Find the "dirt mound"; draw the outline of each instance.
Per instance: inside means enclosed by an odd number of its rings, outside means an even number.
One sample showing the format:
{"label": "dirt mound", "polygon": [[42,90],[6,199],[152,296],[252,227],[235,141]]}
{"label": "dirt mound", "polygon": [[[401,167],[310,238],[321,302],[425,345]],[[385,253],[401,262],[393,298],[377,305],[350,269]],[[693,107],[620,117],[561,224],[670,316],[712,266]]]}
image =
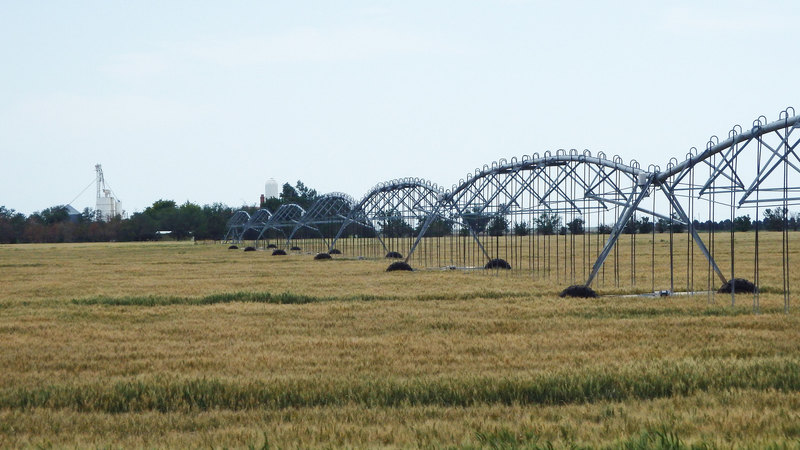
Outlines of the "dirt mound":
{"label": "dirt mound", "polygon": [[274,249],[278,247],[274,244],[269,244],[268,243],[267,248]]}
{"label": "dirt mound", "polygon": [[255,247],[249,246],[244,249],[245,253],[246,252],[256,251]]}
{"label": "dirt mound", "polygon": [[234,245],[231,245],[227,248],[230,250],[234,250],[238,249],[238,246]]}
{"label": "dirt mound", "polygon": [[391,251],[385,255],[385,258],[401,259],[404,257],[399,252]]}
{"label": "dirt mound", "polygon": [[559,296],[562,297],[570,297],[591,298],[595,298],[599,295],[592,289],[584,285],[573,285],[568,287],[561,292]]}
{"label": "dirt mound", "polygon": [[392,271],[411,271],[413,270],[410,265],[402,261],[398,261],[391,264],[386,270],[387,272]]}
{"label": "dirt mound", "polygon": [[272,252],[272,253],[273,256],[286,255],[288,254],[283,250],[281,249],[277,249]]}
{"label": "dirt mound", "polygon": [[302,248],[295,246],[293,246],[289,249],[292,251],[300,251],[301,249]]}
{"label": "dirt mound", "polygon": [[328,253],[319,253],[313,258],[316,260],[328,260],[332,259],[331,255]]}
{"label": "dirt mound", "polygon": [[502,259],[496,258],[498,259],[493,259],[486,263],[485,269],[504,269],[509,270],[513,267],[506,261]]}
{"label": "dirt mound", "polygon": [[741,278],[733,278],[727,282],[719,288],[718,293],[731,293],[733,288],[736,293],[754,293],[758,290],[756,286],[751,282],[745,279]]}
{"label": "dirt mound", "polygon": [[337,249],[331,249],[329,252],[329,254],[333,255],[334,254],[341,254],[341,251]]}

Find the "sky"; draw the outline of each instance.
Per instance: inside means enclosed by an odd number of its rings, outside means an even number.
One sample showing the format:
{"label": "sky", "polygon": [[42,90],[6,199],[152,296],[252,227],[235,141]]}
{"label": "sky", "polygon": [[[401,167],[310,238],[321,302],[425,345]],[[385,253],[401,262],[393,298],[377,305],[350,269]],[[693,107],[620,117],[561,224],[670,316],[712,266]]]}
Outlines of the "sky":
{"label": "sky", "polygon": [[282,2],[207,1],[0,1],[0,204],[26,214],[71,202],[76,209],[95,206],[94,164],[102,164],[105,178],[129,215],[161,199],[202,204],[255,205],[268,178],[293,184],[299,180],[320,192],[345,192],[358,200],[380,181],[418,176],[449,188],[477,168],[499,159],[574,148],[665,166],[671,156],[681,161],[690,147],[703,148],[711,135],[725,136],[735,123],[748,127],[762,113],[771,121],[788,105],[800,109],[800,62],[797,36],[800,1],[653,2],[629,1],[544,2],[527,0]]}

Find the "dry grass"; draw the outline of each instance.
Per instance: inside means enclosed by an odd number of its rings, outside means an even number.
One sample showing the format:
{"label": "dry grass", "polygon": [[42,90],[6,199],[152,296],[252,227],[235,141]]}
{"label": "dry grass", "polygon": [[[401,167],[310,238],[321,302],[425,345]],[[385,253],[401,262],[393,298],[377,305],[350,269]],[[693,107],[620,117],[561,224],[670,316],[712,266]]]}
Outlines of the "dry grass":
{"label": "dry grass", "polygon": [[[761,295],[762,314],[751,315],[752,296],[741,296],[735,308],[727,306],[731,296],[678,296],[666,298],[604,297],[597,299],[561,299],[556,296],[565,285],[520,271],[481,273],[450,271],[384,272],[387,262],[339,258],[321,265],[308,255],[270,256],[268,252],[234,252],[221,245],[164,244],[0,245],[0,446],[161,446],[260,447],[266,442],[277,447],[472,446],[478,447],[597,446],[652,447],[703,443],[718,446],[800,445],[800,354],[796,338],[800,318],[796,305],[788,315],[782,313],[783,295],[769,292]],[[762,265],[763,280],[779,280],[780,268]],[[779,248],[778,234],[767,237],[762,253]]]}
{"label": "dry grass", "polygon": [[800,405],[797,395],[778,392],[728,391],[720,393],[631,402],[602,402],[562,406],[480,405],[469,408],[452,408],[433,406],[395,408],[390,407],[366,408],[360,406],[295,408],[282,410],[266,409],[238,411],[221,410],[180,413],[145,412],[136,414],[77,413],[67,410],[0,410],[0,429],[7,437],[10,429],[17,430],[5,444],[46,446],[68,443],[83,447],[104,446],[110,442],[123,447],[221,447],[261,447],[265,441],[278,447],[366,447],[389,446],[420,447],[458,446],[465,447],[531,447],[572,442],[619,448],[631,443],[633,448],[658,448],[660,434],[675,434],[685,445],[701,441],[724,448],[739,444],[763,448],[772,443],[796,443],[800,433],[797,418]]}

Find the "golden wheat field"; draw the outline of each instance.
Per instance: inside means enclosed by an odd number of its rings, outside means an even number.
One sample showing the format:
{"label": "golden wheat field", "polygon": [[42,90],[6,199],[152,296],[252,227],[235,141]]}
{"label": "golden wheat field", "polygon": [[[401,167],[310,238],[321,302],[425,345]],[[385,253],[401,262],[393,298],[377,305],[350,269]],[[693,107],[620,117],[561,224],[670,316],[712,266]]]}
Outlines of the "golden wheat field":
{"label": "golden wheat field", "polygon": [[[661,235],[654,253],[650,235],[637,238],[638,258],[656,263],[631,275],[631,264],[619,264],[625,286],[617,287],[607,270],[597,299],[560,298],[557,294],[573,280],[564,274],[527,271],[424,270],[386,273],[387,260],[360,260],[346,253],[322,262],[305,253],[274,257],[268,251],[245,252],[214,243],[133,243],[0,246],[0,447],[209,447],[213,448],[404,447],[536,448],[549,447],[651,448],[800,446],[800,269],[792,269],[790,313],[784,313],[778,234],[762,234],[759,313],[753,313],[753,294],[731,295],[703,293],[665,297],[611,295],[669,287],[668,255]],[[740,232],[741,276],[752,280],[751,234]],[[676,291],[688,281],[685,254],[673,261]],[[707,265],[695,264],[698,290],[706,290]],[[630,245],[620,245],[619,261],[630,262]],[[790,261],[798,261],[796,234],[792,234]],[[729,267],[730,259],[719,253],[720,266]]]}

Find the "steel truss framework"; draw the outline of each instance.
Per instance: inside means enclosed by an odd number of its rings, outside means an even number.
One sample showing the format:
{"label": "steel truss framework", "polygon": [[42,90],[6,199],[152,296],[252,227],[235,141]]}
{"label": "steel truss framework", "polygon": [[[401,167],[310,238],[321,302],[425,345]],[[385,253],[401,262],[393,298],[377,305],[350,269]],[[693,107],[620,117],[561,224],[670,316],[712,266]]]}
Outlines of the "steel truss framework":
{"label": "steel truss framework", "polygon": [[587,149],[583,152],[558,150],[555,155],[548,151],[542,156],[536,154],[509,161],[503,159],[476,171],[445,194],[434,212],[423,226],[417,241],[423,236],[426,229],[435,219],[454,220],[473,237],[481,252],[488,259],[492,258],[478,236],[488,224],[501,222],[504,233],[510,216],[528,219],[527,224],[531,223],[542,215],[582,215],[592,210],[608,209],[609,205],[626,204],[638,187],[637,180],[647,175],[635,161],[626,166],[618,156],[609,161],[602,152],[595,158]]}
{"label": "steel truss framework", "polygon": [[261,209],[254,213],[245,225],[241,234],[243,240],[250,230],[261,232],[266,225],[269,221],[272,216],[271,212],[266,209]]}
{"label": "steel truss framework", "polygon": [[317,199],[305,213],[299,219],[290,233],[287,237],[287,243],[291,241],[294,237],[303,231],[308,231],[317,236],[323,241],[324,246],[321,250],[328,251],[331,247],[330,240],[334,237],[336,232],[347,219],[353,208],[355,202],[349,195],[338,192],[334,192],[323,195]]}
{"label": "steel truss framework", "polygon": [[[731,214],[751,208],[757,210],[771,206],[786,209],[800,203],[800,158],[797,153],[800,136],[800,118],[791,108],[781,112],[779,120],[769,123],[762,115],[747,132],[737,125],[723,142],[713,136],[702,153],[693,148],[682,163],[673,158],[664,170],[652,165],[644,171],[635,160],[626,165],[616,156],[609,160],[602,152],[593,157],[590,152],[566,151],[499,161],[477,170],[446,193],[417,237],[418,243],[437,214],[447,218],[454,212],[473,237],[487,260],[492,256],[482,244],[475,226],[478,218],[501,219],[527,217],[535,219],[544,214],[556,214],[566,218],[585,218],[598,211],[609,214],[613,226],[586,279],[587,286],[592,283],[632,216],[638,214],[684,225],[722,283],[728,281],[695,227],[695,214],[702,205],[712,220],[721,214],[720,208],[729,208]],[[648,208],[648,203],[656,203],[656,196],[662,200],[662,209]]]}
{"label": "steel truss framework", "polygon": [[395,252],[403,254],[408,251],[413,241],[412,236],[420,230],[427,217],[435,211],[444,192],[439,186],[426,180],[418,178],[406,178],[393,180],[376,185],[354,206],[331,243],[331,249],[348,229],[364,230],[358,234],[367,235],[374,235],[382,248],[383,253]]}
{"label": "steel truss framework", "polygon": [[[715,261],[714,233],[703,239],[698,228],[698,218],[705,217],[712,223],[729,213],[732,222],[735,215],[754,212],[758,228],[760,214],[768,207],[783,212],[783,221],[787,220],[787,208],[800,204],[800,160],[797,149],[800,138],[800,117],[789,107],[772,123],[762,116],[755,120],[748,131],[736,125],[723,141],[713,135],[702,152],[693,147],[682,162],[671,158],[664,170],[652,164],[645,170],[634,160],[626,164],[619,156],[609,158],[602,152],[592,155],[589,151],[561,150],[495,162],[475,171],[446,192],[428,181],[412,178],[394,180],[375,186],[357,203],[343,193],[323,195],[305,214],[295,204],[291,218],[279,209],[274,215],[260,211],[251,218],[241,210],[229,220],[226,239],[241,239],[245,231],[260,228],[259,239],[266,229],[292,228],[286,235],[287,243],[302,230],[310,230],[322,237],[329,250],[354,227],[373,230],[383,251],[400,250],[393,238],[407,238],[402,243],[408,261],[426,237],[442,223],[447,223],[451,234],[471,237],[485,261],[498,256],[496,248],[487,248],[487,236],[498,230],[500,235],[524,235],[555,217],[562,218],[570,236],[577,219],[586,230],[603,236],[603,242],[587,245],[594,262],[584,269],[586,286],[593,284],[629,223],[637,217],[667,223],[670,231],[680,225],[708,262],[709,273],[724,283],[735,275],[732,256],[729,277]],[[788,272],[788,238],[785,234],[782,264]],[[537,247],[532,243],[529,250],[517,253],[537,260]],[[574,249],[564,244],[564,261]],[[635,256],[632,250],[631,263],[635,267]]]}
{"label": "steel truss framework", "polygon": [[267,221],[260,225],[259,232],[255,240],[261,240],[270,231],[274,231],[281,234],[288,246],[290,239],[290,234],[300,222],[305,211],[298,205],[292,203],[281,205],[273,215],[272,213]]}
{"label": "steel truss framework", "polygon": [[227,229],[224,241],[237,242],[241,241],[245,230],[250,220],[250,215],[244,211],[237,211],[228,221],[226,225]]}

